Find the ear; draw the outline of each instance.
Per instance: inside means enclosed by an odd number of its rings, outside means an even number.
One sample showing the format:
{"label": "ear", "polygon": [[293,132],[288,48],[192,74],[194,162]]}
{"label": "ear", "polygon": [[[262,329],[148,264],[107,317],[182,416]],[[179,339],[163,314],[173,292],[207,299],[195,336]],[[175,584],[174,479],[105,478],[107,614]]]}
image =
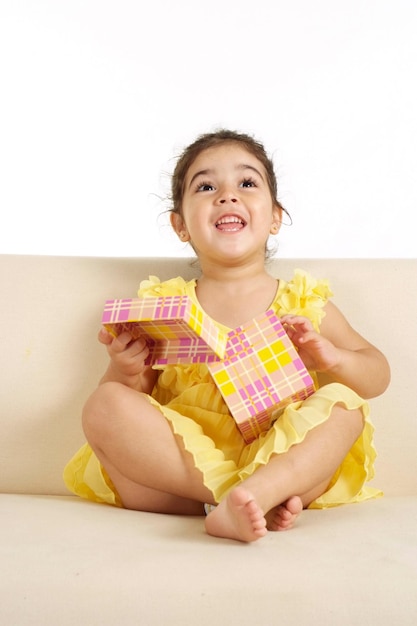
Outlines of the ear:
{"label": "ear", "polygon": [[277,235],[281,227],[282,221],[282,210],[279,206],[275,205],[273,211],[272,220],[270,229],[270,233],[273,235]]}
{"label": "ear", "polygon": [[173,230],[175,231],[180,240],[184,242],[189,242],[190,238],[189,234],[182,216],[177,213],[171,212],[170,215],[170,219]]}

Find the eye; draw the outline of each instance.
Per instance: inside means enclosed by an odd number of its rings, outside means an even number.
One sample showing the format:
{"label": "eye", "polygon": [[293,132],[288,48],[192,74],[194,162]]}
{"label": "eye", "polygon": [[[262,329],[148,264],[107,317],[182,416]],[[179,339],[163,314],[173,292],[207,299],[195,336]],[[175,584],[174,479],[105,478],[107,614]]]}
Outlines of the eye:
{"label": "eye", "polygon": [[199,192],[210,191],[214,190],[214,185],[209,182],[199,182],[196,187],[196,191]]}
{"label": "eye", "polygon": [[241,187],[246,188],[256,187],[257,185],[255,181],[251,178],[245,178],[240,184]]}

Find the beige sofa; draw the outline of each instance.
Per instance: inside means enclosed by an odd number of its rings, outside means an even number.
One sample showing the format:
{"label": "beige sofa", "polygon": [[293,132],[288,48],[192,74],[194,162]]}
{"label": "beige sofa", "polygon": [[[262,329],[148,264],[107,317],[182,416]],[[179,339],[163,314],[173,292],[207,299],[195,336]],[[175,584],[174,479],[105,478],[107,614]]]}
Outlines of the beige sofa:
{"label": "beige sofa", "polygon": [[274,260],[270,272],[288,278],[297,265],[331,281],[335,300],[356,328],[385,352],[392,365],[392,383],[385,395],[372,401],[378,455],[374,485],[384,489],[385,497],[367,502],[323,511],[304,511],[296,528],[286,533],[271,533],[253,545],[218,539],[205,535],[202,519],[139,513],[83,501],[67,493],[61,477],[65,463],[84,440],[80,422],[81,407],[105,367],[106,351],[95,339],[105,298],[134,296],[140,280],[152,273],[164,278],[195,273],[187,259],[135,259],[4,256],[0,256],[1,313],[0,472],[0,623],[5,626],[50,625],[199,625],[271,626],[275,624],[296,625],[416,625],[417,619],[417,262],[413,260]]}

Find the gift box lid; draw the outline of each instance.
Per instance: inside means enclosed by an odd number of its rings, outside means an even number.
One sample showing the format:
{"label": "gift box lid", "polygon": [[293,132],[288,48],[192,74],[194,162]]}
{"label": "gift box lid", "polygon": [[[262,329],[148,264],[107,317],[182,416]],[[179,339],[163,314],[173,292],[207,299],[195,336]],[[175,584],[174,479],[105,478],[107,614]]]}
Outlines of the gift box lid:
{"label": "gift box lid", "polygon": [[200,363],[223,359],[226,343],[226,336],[208,316],[186,295],[153,297],[106,300],[101,323],[115,336],[126,330],[135,338],[143,335],[151,351],[145,363],[163,365],[181,363]]}

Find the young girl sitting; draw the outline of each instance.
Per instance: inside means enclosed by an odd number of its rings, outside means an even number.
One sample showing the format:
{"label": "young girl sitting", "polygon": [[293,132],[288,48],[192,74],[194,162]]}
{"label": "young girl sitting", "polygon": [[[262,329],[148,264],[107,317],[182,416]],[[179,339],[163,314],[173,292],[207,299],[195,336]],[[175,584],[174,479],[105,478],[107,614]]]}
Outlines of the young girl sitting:
{"label": "young girl sitting", "polygon": [[329,299],[331,293],[327,283],[298,270],[289,282],[270,276],[265,267],[268,237],[278,234],[284,210],[277,198],[277,185],[272,163],[261,144],[247,135],[224,130],[201,136],[182,153],[173,172],[171,224],[181,241],[190,243],[197,255],[201,272],[198,279],[187,282],[178,277],[162,283],[154,277],[141,283],[139,296],[187,295],[225,331],[233,329],[271,308],[276,312],[305,364],[317,382],[317,390],[304,402],[295,402],[280,411],[269,430],[246,445],[205,364],[171,365],[156,369],[143,364],[149,352],[144,338],[135,339],[126,331],[115,338],[103,329],[98,338],[106,346],[110,359],[106,373],[84,407],[83,427],[88,442],[67,465],[64,476],[68,488],[82,497],[140,511],[177,514],[204,515],[208,534],[249,542],[261,538],[269,531],[290,529],[304,507],[322,508],[374,497],[380,492],[364,484],[372,478],[375,452],[372,442],[373,429],[365,399],[381,394],[389,383],[389,367],[383,354],[350,326],[343,314]]}

